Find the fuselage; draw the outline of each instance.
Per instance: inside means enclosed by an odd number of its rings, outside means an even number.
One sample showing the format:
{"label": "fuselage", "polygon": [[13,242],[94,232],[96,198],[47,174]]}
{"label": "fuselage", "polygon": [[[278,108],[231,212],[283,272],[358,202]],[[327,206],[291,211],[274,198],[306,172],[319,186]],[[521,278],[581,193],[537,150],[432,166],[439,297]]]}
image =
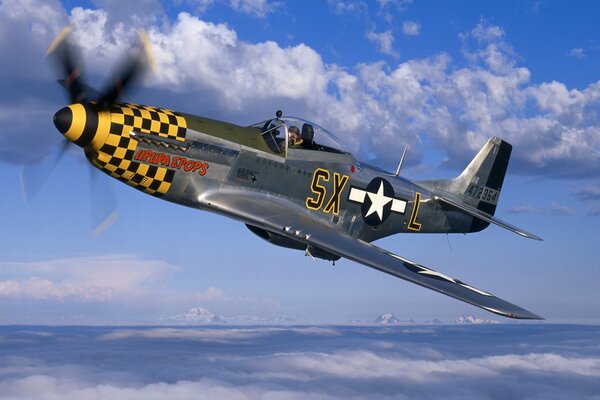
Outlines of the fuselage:
{"label": "fuselage", "polygon": [[[105,111],[92,104],[74,104],[59,111],[55,117],[55,125],[68,139],[84,148],[86,156],[93,165],[114,178],[148,194],[189,207],[214,211],[204,199],[207,192],[229,189],[259,192],[265,196],[281,196],[302,206],[312,218],[319,218],[353,236],[369,242],[383,237],[402,232],[429,233],[468,232],[473,218],[462,213],[442,208],[433,198],[427,187],[358,162],[353,155],[336,147],[331,141],[324,145],[328,132],[317,126],[296,118],[276,118],[248,127],[154,107],[131,104],[115,104]],[[290,127],[303,123],[316,132],[310,146],[294,146],[289,137]]]}

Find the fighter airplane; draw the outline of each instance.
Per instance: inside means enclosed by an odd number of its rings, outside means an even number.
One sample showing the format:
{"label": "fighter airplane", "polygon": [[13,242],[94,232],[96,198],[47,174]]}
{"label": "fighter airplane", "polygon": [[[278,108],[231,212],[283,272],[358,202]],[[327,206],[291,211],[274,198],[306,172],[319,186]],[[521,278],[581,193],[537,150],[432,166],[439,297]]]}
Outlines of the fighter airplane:
{"label": "fighter airplane", "polygon": [[492,223],[528,238],[541,239],[494,216],[501,192],[512,146],[500,138],[490,138],[457,178],[411,181],[395,173],[390,173],[360,162],[327,130],[314,123],[277,112],[275,116],[250,126],[242,126],[158,107],[118,102],[123,90],[139,76],[149,62],[148,42],[144,38],[115,81],[100,93],[85,84],[70,40],[68,27],[51,45],[49,52],[57,62],[65,79],[58,82],[69,91],[70,104],[54,114],[54,124],[64,137],[84,150],[85,156],[94,167],[129,186],[160,199],[233,218],[245,224],[250,231],[272,244],[302,251],[310,257],[333,261],[345,258],[466,302],[502,316],[519,319],[543,319],[537,315],[466,283],[450,277],[372,244],[375,240],[399,233],[467,233],[481,231]]}

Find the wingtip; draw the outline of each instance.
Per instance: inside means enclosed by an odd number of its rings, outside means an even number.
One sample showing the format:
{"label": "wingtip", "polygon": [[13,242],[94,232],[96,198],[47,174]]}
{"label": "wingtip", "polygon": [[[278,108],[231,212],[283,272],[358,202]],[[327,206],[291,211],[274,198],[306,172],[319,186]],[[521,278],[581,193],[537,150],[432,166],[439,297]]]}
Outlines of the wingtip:
{"label": "wingtip", "polygon": [[501,316],[508,318],[520,320],[545,320],[545,318],[517,306],[514,306],[518,309],[513,312],[502,311],[491,307],[482,306],[482,308],[488,311]]}
{"label": "wingtip", "polygon": [[517,231],[514,232],[521,236],[526,238],[538,241],[544,241],[544,239],[534,234],[521,230]]}
{"label": "wingtip", "polygon": [[544,241],[544,239],[536,235],[532,234],[528,234],[528,236],[527,237],[534,240],[542,242]]}
{"label": "wingtip", "polygon": [[541,321],[545,320],[545,318],[541,316],[531,313],[523,315],[517,315],[509,316],[509,318],[524,320],[536,320]]}

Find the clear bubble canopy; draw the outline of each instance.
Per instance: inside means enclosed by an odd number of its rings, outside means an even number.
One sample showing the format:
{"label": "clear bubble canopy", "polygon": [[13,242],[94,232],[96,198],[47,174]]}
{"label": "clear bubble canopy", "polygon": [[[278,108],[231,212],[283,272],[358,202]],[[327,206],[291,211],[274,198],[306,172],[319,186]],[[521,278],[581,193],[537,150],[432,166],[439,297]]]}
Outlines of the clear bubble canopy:
{"label": "clear bubble canopy", "polygon": [[[343,154],[350,153],[346,145],[330,131],[310,121],[301,118],[290,116],[283,117],[278,113],[278,117],[250,125],[253,127],[260,128],[267,143],[273,144],[282,150],[287,147],[306,150],[321,151]],[[303,139],[304,145],[294,146],[292,141],[294,136],[293,131],[298,132],[298,136]]]}

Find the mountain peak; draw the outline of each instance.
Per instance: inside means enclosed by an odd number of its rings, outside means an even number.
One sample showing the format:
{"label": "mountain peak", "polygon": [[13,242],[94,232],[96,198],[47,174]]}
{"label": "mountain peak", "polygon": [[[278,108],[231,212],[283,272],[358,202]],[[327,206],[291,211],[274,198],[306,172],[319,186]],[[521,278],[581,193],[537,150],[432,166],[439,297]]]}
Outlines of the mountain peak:
{"label": "mountain peak", "polygon": [[223,323],[225,322],[222,318],[210,311],[201,307],[194,307],[183,313],[171,317],[167,319],[174,322],[183,323],[208,324],[219,323]]}
{"label": "mountain peak", "polygon": [[396,324],[400,323],[400,320],[392,313],[386,313],[379,315],[374,321],[374,323],[383,324]]}
{"label": "mountain peak", "polygon": [[489,320],[476,317],[472,315],[468,314],[469,315],[464,315],[460,317],[456,318],[455,323],[460,324],[496,324],[500,322],[496,320]]}

